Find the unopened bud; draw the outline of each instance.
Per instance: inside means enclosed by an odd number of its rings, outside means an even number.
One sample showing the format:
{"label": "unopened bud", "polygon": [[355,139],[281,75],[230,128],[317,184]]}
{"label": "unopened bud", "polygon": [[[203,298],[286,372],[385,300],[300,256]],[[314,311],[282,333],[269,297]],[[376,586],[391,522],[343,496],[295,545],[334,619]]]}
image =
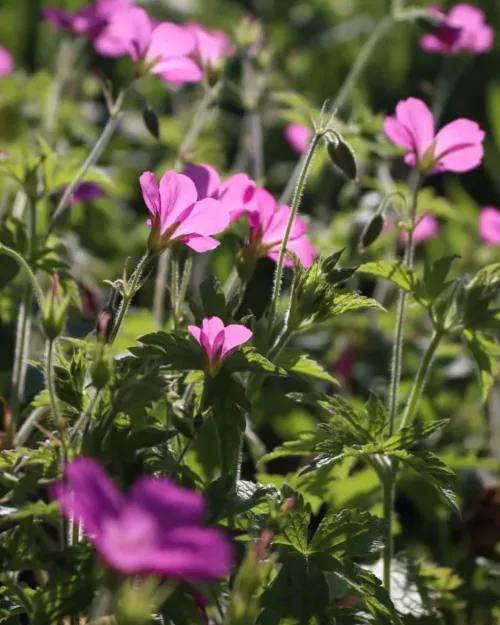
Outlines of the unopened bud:
{"label": "unopened bud", "polygon": [[352,277],[359,267],[357,266],[353,267],[346,267],[335,269],[327,274],[327,279],[329,283],[333,285],[337,285],[345,282]]}
{"label": "unopened bud", "polygon": [[339,136],[338,136],[336,141],[330,141],[327,145],[328,154],[333,164],[350,180],[356,180],[358,173],[358,168],[355,154],[351,146]]}
{"label": "unopened bud", "polygon": [[274,532],[269,529],[264,529],[261,534],[260,538],[255,546],[255,555],[258,560],[263,560],[269,551],[269,547],[274,537]]}
{"label": "unopened bud", "polygon": [[160,135],[160,129],[158,115],[150,105],[146,103],[142,111],[142,116],[146,127],[149,132],[155,139],[159,139]]}
{"label": "unopened bud", "polygon": [[172,422],[177,431],[188,438],[193,438],[194,434],[194,430],[192,421],[187,418],[174,413],[172,418]]}
{"label": "unopened bud", "polygon": [[52,280],[51,288],[47,294],[42,309],[42,323],[45,334],[49,340],[54,340],[61,334],[64,328],[66,311],[69,305],[69,296],[67,295],[61,299],[59,292],[60,290],[58,274],[54,274]]}
{"label": "unopened bud", "polygon": [[285,504],[284,511],[286,512],[290,512],[293,508],[295,505],[295,499],[294,497],[290,497],[286,502]]}
{"label": "unopened bud", "polygon": [[111,337],[114,325],[115,312],[113,308],[107,306],[100,312],[97,318],[96,327],[96,334],[98,339],[103,342],[108,342]]}
{"label": "unopened bud", "polygon": [[107,386],[112,378],[114,367],[114,361],[109,346],[103,344],[98,346],[90,370],[90,375],[93,384],[97,390],[101,390]]}
{"label": "unopened bud", "polygon": [[376,213],[372,218],[365,227],[361,235],[360,240],[360,248],[367,248],[375,242],[378,238],[382,232],[384,227],[384,216],[380,213]]}

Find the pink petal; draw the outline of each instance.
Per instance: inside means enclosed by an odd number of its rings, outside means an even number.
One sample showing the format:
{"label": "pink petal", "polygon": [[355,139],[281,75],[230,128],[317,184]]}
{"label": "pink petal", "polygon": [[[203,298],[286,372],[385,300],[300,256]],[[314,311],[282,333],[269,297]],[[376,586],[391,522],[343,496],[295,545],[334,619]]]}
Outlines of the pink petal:
{"label": "pink petal", "polygon": [[467,119],[457,119],[441,129],[436,136],[436,152],[437,171],[444,171],[465,172],[478,166],[482,160],[483,154],[483,142],[485,135],[477,123]]}
{"label": "pink petal", "polygon": [[251,210],[253,207],[253,201],[255,193],[255,183],[244,173],[233,175],[222,184],[216,196],[224,205],[229,210],[231,221],[238,219],[245,210]]}
{"label": "pink petal", "polygon": [[198,253],[202,253],[210,251],[216,248],[220,245],[220,242],[215,239],[211,237],[196,235],[190,235],[183,238],[180,241]]}
{"label": "pink petal", "polygon": [[396,117],[389,116],[384,119],[383,130],[387,137],[395,144],[408,150],[413,150],[415,146],[413,137],[407,128],[400,123]]}
{"label": "pink petal", "polygon": [[180,26],[170,22],[161,22],[154,30],[151,35],[146,56],[146,62],[149,63],[158,60],[159,62],[178,57],[183,57],[188,55],[193,51],[195,44],[195,40],[192,34]]}
{"label": "pink petal", "polygon": [[239,346],[248,341],[253,335],[252,331],[240,324],[229,324],[224,331],[224,341],[221,358],[225,358],[234,350]]}
{"label": "pink petal", "polygon": [[168,170],[161,179],[159,187],[159,192],[161,200],[161,210],[160,208],[162,233],[179,220],[182,213],[186,211],[189,207],[194,207],[197,199],[197,194],[195,186],[190,178],[173,170]]}
{"label": "pink petal", "polygon": [[203,73],[197,64],[191,59],[187,57],[179,57],[164,60],[153,68],[152,72],[162,78],[165,82],[173,84],[193,83],[200,82],[203,77]]}
{"label": "pink petal", "polygon": [[418,156],[422,156],[430,146],[434,138],[434,120],[431,112],[427,106],[422,100],[415,98],[408,98],[407,100],[401,101],[396,105],[396,119],[407,131],[412,143],[412,149],[415,149]]}
{"label": "pink petal", "polygon": [[154,217],[160,213],[160,194],[157,181],[155,175],[151,172],[144,172],[139,179],[140,184],[144,201],[152,216]]}
{"label": "pink petal", "polygon": [[[413,242],[415,246],[438,235],[439,231],[439,223],[433,215],[426,214],[419,218],[413,234]],[[401,234],[401,242],[406,243],[408,239],[408,233],[404,231]]]}
{"label": "pink petal", "polygon": [[482,209],[479,216],[479,234],[485,243],[492,245],[500,245],[500,210],[494,207],[490,206]]}
{"label": "pink petal", "polygon": [[184,174],[190,178],[195,184],[197,191],[199,200],[209,197],[214,197],[220,186],[220,179],[219,175],[215,169],[207,164],[198,165],[188,164],[184,170]]}
{"label": "pink petal", "polygon": [[204,28],[200,25],[195,23],[185,24],[185,29],[194,35],[196,44],[195,51],[197,56],[201,62],[202,66],[206,66],[215,67],[220,60],[223,59],[230,48],[230,42],[227,36],[223,31],[217,30],[209,30]]}
{"label": "pink petal", "polygon": [[299,123],[290,123],[285,129],[285,137],[295,151],[300,154],[307,152],[309,148],[309,144],[311,137],[311,130],[309,127]]}
{"label": "pink petal", "polygon": [[420,43],[421,48],[428,52],[435,53],[444,53],[449,50],[449,46],[435,35],[430,33],[421,36]]}
{"label": "pink petal", "polygon": [[117,51],[126,47],[133,60],[137,62],[140,58],[146,52],[151,35],[152,29],[152,24],[148,14],[144,9],[134,7],[127,10],[121,11],[113,15],[108,26],[102,36],[109,50],[113,50]]}
{"label": "pink petal", "polygon": [[261,228],[265,231],[273,218],[276,210],[276,199],[267,191],[257,186],[254,193],[253,203],[248,215],[250,228],[254,233],[258,232]]}
{"label": "pink petal", "polygon": [[4,47],[0,45],[0,78],[6,76],[11,73],[14,67],[14,61],[13,57],[9,51]]}
{"label": "pink petal", "polygon": [[201,345],[201,328],[194,325],[188,325],[187,327],[188,331],[195,340]]}
{"label": "pink petal", "polygon": [[110,17],[115,14],[122,11],[130,9],[133,5],[131,0],[95,0],[95,10],[97,15],[105,17]]}
{"label": "pink petal", "polygon": [[194,234],[204,236],[218,234],[227,228],[230,222],[230,215],[228,209],[217,200],[210,198],[206,198],[196,203],[193,209],[188,216],[184,219],[175,232],[175,237],[188,236]]}
{"label": "pink petal", "polygon": [[213,317],[207,317],[203,319],[201,329],[201,344],[205,351],[209,359],[212,359],[214,354],[214,344],[217,338],[224,330],[224,325],[221,319],[215,316]]}

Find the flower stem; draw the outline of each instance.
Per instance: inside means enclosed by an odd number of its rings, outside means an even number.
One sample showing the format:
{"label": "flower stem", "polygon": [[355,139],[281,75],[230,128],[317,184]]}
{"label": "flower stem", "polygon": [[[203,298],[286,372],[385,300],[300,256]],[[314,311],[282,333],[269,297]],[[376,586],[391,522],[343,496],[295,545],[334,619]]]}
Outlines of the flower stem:
{"label": "flower stem", "polygon": [[193,258],[191,254],[189,254],[185,262],[183,270],[176,306],[175,312],[174,312],[176,319],[179,319],[182,313],[182,308],[188,289],[192,271],[193,263]]}
{"label": "flower stem", "polygon": [[121,115],[121,111],[125,98],[131,86],[121,91],[111,109],[109,118],[101,134],[84,162],[81,166],[75,177],[65,190],[53,214],[49,227],[48,234],[50,234],[67,210],[74,192],[77,187],[82,180],[89,169],[94,166],[107,146],[119,123]]}
{"label": "flower stem", "polygon": [[[178,170],[182,167],[184,154],[189,151],[201,132],[205,123],[210,108],[218,96],[220,89],[220,83],[211,88],[206,90],[199,103],[191,126],[180,146],[175,164],[174,169]],[[168,277],[168,269],[171,255],[168,250],[159,257],[159,259],[154,291],[153,313],[155,320],[156,326],[161,329],[164,322],[165,294],[165,287]]]}
{"label": "flower stem", "polygon": [[394,509],[394,499],[395,483],[394,476],[392,476],[382,481],[384,497],[383,506],[384,519],[387,525],[387,536],[386,545],[383,554],[383,584],[386,591],[390,596],[391,588],[391,575],[392,563],[394,552],[394,543],[392,533],[392,529]]}
{"label": "flower stem", "polygon": [[292,227],[299,208],[309,172],[316,150],[323,136],[323,132],[317,131],[314,135],[305,159],[295,190],[290,213],[284,236],[281,245],[275,273],[269,323],[269,329],[271,334],[275,322],[280,295],[283,270],[286,251]]}
{"label": "flower stem", "polygon": [[62,456],[61,460],[64,462],[68,459],[64,419],[59,409],[58,400],[55,389],[54,374],[54,364],[53,366],[55,341],[49,338],[46,342],[46,383],[52,415],[59,431],[62,451]]}
{"label": "flower stem", "polygon": [[172,315],[174,327],[176,330],[178,326],[178,319],[177,314],[179,294],[179,261],[175,251],[174,251],[172,255],[171,262],[171,288],[170,286],[171,294],[171,301]]}

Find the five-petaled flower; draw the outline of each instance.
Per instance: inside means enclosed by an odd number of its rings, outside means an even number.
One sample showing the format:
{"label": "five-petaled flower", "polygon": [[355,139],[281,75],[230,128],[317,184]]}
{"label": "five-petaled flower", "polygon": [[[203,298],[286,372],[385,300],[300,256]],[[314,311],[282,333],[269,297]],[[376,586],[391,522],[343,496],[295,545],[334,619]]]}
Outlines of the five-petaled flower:
{"label": "five-petaled flower", "polygon": [[0,46],[0,78],[6,76],[11,73],[14,67],[14,61],[13,57],[9,51],[4,46]]}
{"label": "five-petaled flower", "polygon": [[500,245],[500,210],[492,206],[488,206],[481,209],[479,216],[479,234],[485,243],[492,245]]}
{"label": "five-petaled flower", "polygon": [[192,22],[185,24],[184,28],[193,35],[195,41],[194,56],[203,68],[208,71],[218,69],[231,54],[235,50],[235,46],[233,45],[224,31],[207,29],[197,23]]}
{"label": "five-petaled flower", "polygon": [[[439,231],[439,222],[432,214],[425,214],[418,218],[413,234],[412,240],[414,245],[417,245],[438,235]],[[403,243],[406,243],[408,239],[408,232],[403,231],[400,238]]]}
{"label": "five-petaled flower", "polygon": [[201,494],[177,485],[169,479],[146,476],[139,478],[132,486],[126,496],[121,493],[99,463],[90,458],[82,457],[67,464],[65,468],[65,479],[53,488],[52,497],[60,502],[62,512],[66,517],[81,520],[85,533],[102,558],[111,568],[127,575],[158,574],[189,582],[213,581],[228,575],[233,562],[233,549],[229,538],[221,529],[204,526],[205,500]]}
{"label": "five-petaled flower", "polygon": [[204,353],[204,369],[206,373],[213,376],[218,372],[224,360],[230,356],[239,346],[247,342],[253,335],[252,331],[240,324],[231,324],[225,327],[222,320],[217,316],[204,318],[200,327],[193,325],[188,325],[188,330],[191,335],[199,344],[202,348]]}
{"label": "five-petaled flower", "polygon": [[199,199],[195,184],[188,176],[169,170],[163,175],[158,186],[155,175],[150,172],[144,172],[140,178],[140,183],[144,200],[151,214],[151,219],[147,221],[151,228],[151,232],[148,243],[149,249],[153,252],[160,252],[176,242],[181,242],[198,252],[205,252],[216,248],[220,243],[210,236],[220,233],[228,227],[230,220],[230,212],[228,207],[217,200],[212,198]]}
{"label": "five-petaled flower", "polygon": [[465,3],[459,3],[452,7],[447,16],[438,8],[431,9],[437,18],[441,18],[442,22],[437,28],[435,32],[424,35],[421,39],[420,44],[423,49],[429,52],[457,54],[464,51],[474,54],[486,53],[492,46],[494,37],[493,29],[484,22],[484,13],[478,8]]}
{"label": "five-petaled flower", "polygon": [[308,151],[312,133],[311,129],[307,126],[302,124],[293,122],[287,125],[284,133],[286,139],[296,153],[302,154]]}
{"label": "five-petaled flower", "polygon": [[138,63],[145,71],[158,76],[168,83],[177,84],[195,82],[199,82],[203,76],[200,68],[190,56],[195,51],[195,38],[188,30],[176,24],[169,22],[161,22],[158,26],[154,24],[145,10],[141,8],[132,8],[114,14],[105,32],[109,41],[115,41],[117,48],[125,46],[128,53],[134,62]]}
{"label": "five-petaled flower", "polygon": [[423,175],[427,175],[446,171],[457,172],[466,172],[476,167],[481,163],[484,151],[483,142],[485,135],[477,123],[467,119],[461,118],[449,123],[435,134],[435,127],[432,113],[424,102],[414,97],[397,103],[395,116],[386,117],[384,124],[384,132],[395,144],[406,149],[407,153],[404,160],[409,166],[416,166]]}
{"label": "five-petaled flower", "polygon": [[[260,257],[267,256],[277,262],[291,212],[291,207],[284,205],[278,206],[276,201],[272,195],[264,189],[256,188],[254,196],[253,208],[247,210],[248,220],[250,232],[248,244],[243,254],[248,257]],[[286,250],[296,255],[299,260],[305,268],[309,267],[317,254],[313,246],[307,238],[307,227],[305,223],[300,217],[296,216],[293,221],[288,240]],[[285,266],[292,267],[294,262],[285,255]]]}
{"label": "five-petaled flower", "polygon": [[230,214],[231,221],[235,221],[247,210],[252,206],[255,190],[255,183],[244,173],[235,174],[222,183],[219,176],[215,169],[206,164],[199,165],[189,164],[185,167],[184,174],[193,181],[196,187],[199,199],[210,198],[218,200],[226,207]]}

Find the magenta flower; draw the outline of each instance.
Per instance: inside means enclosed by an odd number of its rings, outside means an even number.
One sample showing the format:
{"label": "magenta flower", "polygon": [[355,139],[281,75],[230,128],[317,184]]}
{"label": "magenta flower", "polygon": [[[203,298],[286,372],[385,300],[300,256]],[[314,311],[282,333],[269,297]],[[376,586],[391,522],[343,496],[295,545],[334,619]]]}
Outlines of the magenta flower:
{"label": "magenta flower", "polygon": [[219,201],[210,197],[199,198],[195,184],[188,176],[169,170],[162,176],[159,186],[154,174],[150,172],[143,173],[140,178],[140,183],[144,200],[152,216],[148,223],[151,227],[151,234],[149,240],[149,246],[152,251],[157,252],[161,251],[172,244],[179,241],[185,244],[197,252],[205,252],[216,248],[220,243],[210,236],[223,231],[230,224],[230,212],[227,206]]}
{"label": "magenta flower", "polygon": [[[70,201],[71,206],[92,201],[103,195],[103,190],[97,183],[89,182],[83,182],[78,185],[72,195]],[[60,190],[53,192],[58,196],[62,196],[66,188],[65,186],[59,189]]]}
{"label": "magenta flower", "polygon": [[201,494],[179,486],[166,478],[142,477],[134,483],[126,496],[121,493],[99,463],[90,458],[78,458],[65,466],[65,480],[54,486],[52,496],[60,502],[62,512],[66,517],[79,519],[83,524],[84,531],[102,558],[112,568],[127,575],[146,574],[158,574],[190,582],[210,581],[224,577],[230,571],[233,560],[233,550],[230,540],[222,530],[202,526],[205,502]]}
{"label": "magenta flower", "polygon": [[[423,214],[418,220],[414,230],[412,239],[415,246],[438,235],[439,231],[439,223],[433,215],[429,214]],[[408,233],[404,230],[401,234],[400,238],[403,243],[406,243],[408,239]]]}
{"label": "magenta flower", "polygon": [[[273,196],[264,189],[256,188],[254,196],[254,207],[247,211],[250,233],[248,246],[254,253],[256,257],[267,256],[277,262],[291,210],[290,206],[283,205],[278,206]],[[307,227],[304,221],[298,216],[293,221],[287,245],[287,250],[295,254],[305,268],[309,267],[317,254],[314,248],[306,236]],[[285,255],[285,266],[292,267],[294,262]]]}
{"label": "magenta flower", "polygon": [[196,23],[188,23],[183,27],[195,38],[195,43],[194,56],[203,68],[210,70],[218,67],[234,52],[235,48],[224,31],[207,29]]}
{"label": "magenta flower", "polygon": [[204,369],[210,375],[215,375],[221,366],[224,360],[230,356],[239,346],[246,342],[252,337],[253,333],[243,325],[233,324],[226,326],[220,318],[214,316],[205,318],[202,321],[201,327],[193,325],[188,325],[188,330],[191,335],[200,345],[204,351],[205,366]]}
{"label": "magenta flower", "polygon": [[492,245],[500,245],[500,209],[491,206],[489,206],[481,209],[479,217],[479,234],[485,243]]}
{"label": "magenta flower", "polygon": [[297,153],[302,154],[308,151],[311,137],[311,129],[307,126],[297,123],[289,123],[285,129],[285,137],[291,146]]}
{"label": "magenta flower", "polygon": [[433,8],[436,15],[443,18],[443,22],[437,29],[435,33],[423,35],[420,42],[421,47],[428,52],[457,54],[463,51],[478,54],[486,52],[492,47],[494,36],[493,29],[485,23],[483,10],[465,3],[460,3],[452,7],[448,15],[444,14],[439,8]]}
{"label": "magenta flower", "polygon": [[414,97],[397,103],[395,116],[386,117],[384,124],[384,131],[391,141],[407,150],[404,161],[411,166],[415,166],[424,174],[440,173],[445,171],[460,172],[466,172],[476,167],[481,163],[483,156],[483,142],[485,135],[477,123],[467,119],[461,118],[449,123],[435,134],[434,120],[431,112],[424,102]]}
{"label": "magenta flower", "polygon": [[193,181],[196,187],[199,199],[210,198],[216,199],[224,205],[229,212],[231,221],[235,221],[247,210],[252,206],[256,185],[246,174],[240,173],[232,176],[222,183],[216,170],[207,164],[197,165],[189,164],[185,167],[184,174]]}
{"label": "magenta flower", "polygon": [[0,78],[6,76],[12,72],[14,67],[14,61],[13,57],[6,47],[0,46]]}
{"label": "magenta flower", "polygon": [[153,23],[145,10],[141,8],[132,8],[114,14],[105,32],[108,44],[108,54],[111,54],[113,47],[119,50],[124,46],[134,62],[138,63],[150,73],[157,75],[165,81],[174,84],[197,82],[202,79],[202,71],[194,61],[189,56],[195,51],[195,40],[192,34],[182,27],[170,22],[163,22],[157,25]]}

